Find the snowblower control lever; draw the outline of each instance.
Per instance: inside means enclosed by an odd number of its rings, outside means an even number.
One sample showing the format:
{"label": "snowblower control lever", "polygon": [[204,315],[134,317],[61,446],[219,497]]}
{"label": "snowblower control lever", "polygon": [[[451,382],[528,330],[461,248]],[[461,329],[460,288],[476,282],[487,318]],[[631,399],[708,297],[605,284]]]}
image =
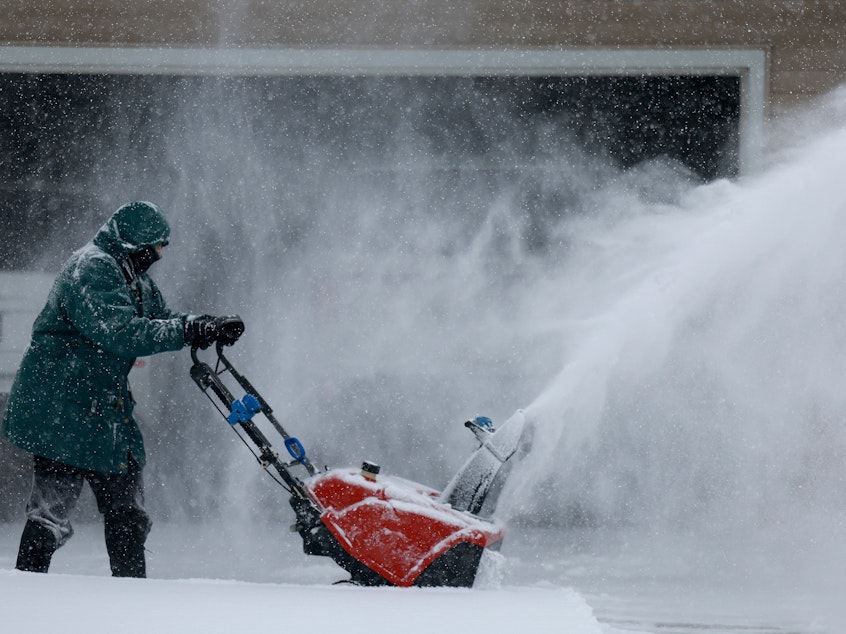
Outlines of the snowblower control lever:
{"label": "snowblower control lever", "polygon": [[286,438],[284,442],[285,446],[289,453],[296,462],[303,464],[303,462],[306,458],[306,453],[304,448],[300,441],[296,437]]}
{"label": "snowblower control lever", "polygon": [[246,421],[252,420],[253,416],[261,411],[261,405],[256,397],[248,393],[240,400],[234,401],[231,405],[231,412],[227,417],[228,422],[233,426]]}

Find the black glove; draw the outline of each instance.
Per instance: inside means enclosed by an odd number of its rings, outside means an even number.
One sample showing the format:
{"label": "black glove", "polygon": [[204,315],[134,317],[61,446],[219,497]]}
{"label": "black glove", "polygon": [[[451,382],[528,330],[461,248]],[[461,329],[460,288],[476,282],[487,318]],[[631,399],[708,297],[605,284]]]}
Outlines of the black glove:
{"label": "black glove", "polygon": [[185,321],[184,330],[184,339],[185,343],[205,350],[216,341],[228,346],[234,344],[244,332],[244,325],[239,316],[228,316],[216,317],[209,315],[202,315],[198,316],[191,316]]}
{"label": "black glove", "polygon": [[210,315],[191,315],[184,321],[184,342],[194,347],[198,347],[202,349],[207,349],[216,340],[217,336],[215,321],[216,318]]}
{"label": "black glove", "polygon": [[230,315],[215,318],[216,334],[216,338],[222,345],[229,346],[233,345],[240,337],[243,333],[245,329],[244,323],[239,316],[235,315]]}

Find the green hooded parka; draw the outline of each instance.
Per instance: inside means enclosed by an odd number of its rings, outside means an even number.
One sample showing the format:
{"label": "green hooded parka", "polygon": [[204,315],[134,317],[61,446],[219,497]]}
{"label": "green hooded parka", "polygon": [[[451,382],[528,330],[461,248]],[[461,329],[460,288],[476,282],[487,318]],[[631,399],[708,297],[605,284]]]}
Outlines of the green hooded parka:
{"label": "green hooded parka", "polygon": [[14,381],[0,430],[13,444],[29,452],[70,465],[100,472],[116,473],[126,471],[129,455],[143,468],[146,460],[142,435],[133,415],[134,400],[129,390],[128,375],[137,357],[183,348],[185,315],[169,310],[157,286],[146,272],[136,272],[128,255],[143,248],[167,243],[170,228],[161,212],[152,203],[134,202],[120,207],[99,230],[93,240],[72,255],[57,275],[45,306],[33,324],[31,340]]}

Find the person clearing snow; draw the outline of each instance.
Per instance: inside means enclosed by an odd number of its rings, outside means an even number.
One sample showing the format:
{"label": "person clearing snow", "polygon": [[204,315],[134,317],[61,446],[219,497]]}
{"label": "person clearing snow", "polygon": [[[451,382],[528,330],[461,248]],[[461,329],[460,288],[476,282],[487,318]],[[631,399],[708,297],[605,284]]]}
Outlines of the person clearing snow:
{"label": "person clearing snow", "polygon": [[0,431],[14,444],[33,455],[33,483],[15,568],[24,571],[47,572],[54,552],[74,534],[69,517],[87,480],[104,520],[106,546],[113,576],[146,577],[144,545],[152,523],[144,508],[143,477],[145,451],[141,431],[133,416],[134,403],[127,377],[137,357],[178,350],[189,344],[206,348],[217,340],[221,318],[205,315],[191,315],[170,310],[147,269],[162,256],[171,228],[156,204],[138,201],[122,205],[99,230],[92,241],[71,255],[55,279],[45,305],[33,325],[31,339],[13,383]]}

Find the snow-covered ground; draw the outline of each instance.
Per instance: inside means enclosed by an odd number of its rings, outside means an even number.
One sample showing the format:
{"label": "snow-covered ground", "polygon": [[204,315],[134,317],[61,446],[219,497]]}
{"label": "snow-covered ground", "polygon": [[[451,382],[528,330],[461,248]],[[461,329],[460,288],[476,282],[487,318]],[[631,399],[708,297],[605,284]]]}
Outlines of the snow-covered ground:
{"label": "snow-covered ground", "polygon": [[0,578],[4,607],[3,628],[5,632],[82,632],[89,634],[175,632],[223,633],[274,630],[285,630],[360,633],[400,631],[409,634],[439,632],[568,632],[574,634],[600,634],[603,630],[582,598],[574,592],[560,589],[535,590],[511,589],[485,593],[466,590],[433,590],[367,589],[339,586],[306,587],[294,585],[205,580],[119,580],[71,575],[42,576],[2,571]]}
{"label": "snow-covered ground", "polygon": [[80,524],[72,541],[56,554],[50,575],[25,574],[11,571],[20,525],[0,525],[0,594],[4,632],[55,631],[43,618],[55,618],[67,632],[112,632],[118,623],[124,632],[232,632],[267,627],[304,627],[310,630],[356,632],[480,632],[484,633],[553,632],[610,634],[621,630],[673,634],[757,634],[839,632],[822,605],[803,591],[709,570],[698,573],[693,544],[667,543],[664,551],[625,539],[542,529],[513,529],[500,555],[486,556],[474,589],[363,588],[333,584],[347,575],[329,560],[302,555],[297,537],[283,528],[254,523],[248,527],[221,524],[156,526],[149,539],[148,580],[111,579],[99,524]]}
{"label": "snow-covered ground", "polygon": [[98,525],[83,525],[67,548],[56,554],[53,573],[46,576],[9,571],[17,526],[3,525],[0,541],[2,570],[0,577],[3,632],[63,631],[93,633],[128,632],[225,632],[293,628],[298,630],[357,633],[400,631],[408,633],[455,632],[570,632],[576,634],[599,634],[609,630],[600,625],[588,604],[575,590],[559,587],[498,587],[488,579],[481,589],[427,589],[361,588],[332,582],[344,578],[343,572],[329,561],[303,556],[287,533],[273,531],[229,532],[223,526],[202,528],[167,526],[150,539],[149,574],[165,578],[139,580],[109,578]]}

